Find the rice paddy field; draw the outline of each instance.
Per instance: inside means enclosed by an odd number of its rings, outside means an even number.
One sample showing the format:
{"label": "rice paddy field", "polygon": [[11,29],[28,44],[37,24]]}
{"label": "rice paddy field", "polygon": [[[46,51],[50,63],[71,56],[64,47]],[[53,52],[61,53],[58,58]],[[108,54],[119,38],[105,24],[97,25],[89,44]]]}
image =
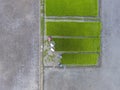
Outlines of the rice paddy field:
{"label": "rice paddy field", "polygon": [[50,36],[86,36],[89,37],[87,36],[99,37],[100,36],[101,28],[101,23],[99,22],[48,22],[46,23],[47,27],[47,35]]}
{"label": "rice paddy field", "polygon": [[76,52],[74,51],[83,52],[99,52],[100,50],[100,38],[90,38],[78,39],[68,38],[70,39],[60,38],[55,38],[52,40],[54,40],[56,44],[55,47],[55,51],[72,51]]}
{"label": "rice paddy field", "polygon": [[46,4],[45,2],[46,8],[46,16],[98,16],[99,12],[98,8],[99,4],[98,6],[98,0],[46,0]]}
{"label": "rice paddy field", "polygon": [[82,65],[80,66],[89,65],[94,65],[98,63],[98,60],[99,54],[63,54],[63,57],[61,61],[62,64],[71,65]]}
{"label": "rice paddy field", "polygon": [[[95,18],[98,18],[99,16],[99,1],[97,0],[45,0],[44,5],[45,3],[45,13],[46,17],[49,17],[50,21],[48,20],[49,19],[45,20],[45,36],[52,36],[55,43],[55,51],[58,52],[64,52],[62,55],[61,64],[69,66],[73,65],[78,66],[94,66],[98,65],[98,61],[100,56],[101,49],[100,44],[101,46],[101,32],[102,26],[100,21]],[[79,17],[83,17],[87,19],[85,20],[75,20]],[[65,22],[63,17],[67,17],[70,19],[68,21],[67,18],[65,18]],[[94,18],[94,20],[93,22],[90,18]],[[55,18],[57,18],[58,16],[59,20]],[[78,17],[74,19],[74,17]],[[89,18],[87,18],[88,16]]]}

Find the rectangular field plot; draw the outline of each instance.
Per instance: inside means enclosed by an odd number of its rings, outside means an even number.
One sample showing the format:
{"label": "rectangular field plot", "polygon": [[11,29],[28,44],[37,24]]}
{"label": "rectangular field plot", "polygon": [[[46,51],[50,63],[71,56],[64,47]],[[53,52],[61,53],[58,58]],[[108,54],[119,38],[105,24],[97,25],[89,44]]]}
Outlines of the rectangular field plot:
{"label": "rectangular field plot", "polygon": [[56,44],[55,45],[55,50],[58,51],[71,51],[86,52],[99,52],[100,50],[100,38],[89,38],[79,39],[67,38],[69,39],[61,38],[53,38],[53,40],[54,40]]}
{"label": "rectangular field plot", "polygon": [[88,65],[97,65],[98,64],[99,54],[63,54],[62,57],[61,64],[70,65],[79,65],[83,66]]}
{"label": "rectangular field plot", "polygon": [[45,0],[46,12],[46,16],[98,16],[99,12],[98,7],[99,7],[98,2],[98,0]]}
{"label": "rectangular field plot", "polygon": [[99,22],[48,22],[46,23],[47,29],[46,27],[47,31],[46,29],[47,33],[47,35],[50,36],[95,36],[99,37],[101,32],[101,23]]}

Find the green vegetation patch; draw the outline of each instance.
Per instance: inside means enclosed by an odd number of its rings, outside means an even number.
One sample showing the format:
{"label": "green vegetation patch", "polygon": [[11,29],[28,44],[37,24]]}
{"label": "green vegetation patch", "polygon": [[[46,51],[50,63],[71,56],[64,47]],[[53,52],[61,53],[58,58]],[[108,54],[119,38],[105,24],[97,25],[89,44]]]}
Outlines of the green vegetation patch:
{"label": "green vegetation patch", "polygon": [[99,54],[63,54],[62,57],[61,63],[67,65],[82,65],[80,66],[89,65],[97,65],[99,57]]}
{"label": "green vegetation patch", "polygon": [[55,50],[58,51],[72,51],[87,52],[99,52],[100,50],[100,38],[86,38],[82,39],[70,38],[64,39],[66,38],[56,38],[52,39],[54,40],[56,44],[55,45]]}
{"label": "green vegetation patch", "polygon": [[101,23],[99,22],[48,22],[46,23],[47,27],[47,35],[52,36],[100,36],[101,28]]}
{"label": "green vegetation patch", "polygon": [[45,0],[46,8],[46,15],[49,16],[98,16],[98,11],[99,13],[98,6],[98,0]]}

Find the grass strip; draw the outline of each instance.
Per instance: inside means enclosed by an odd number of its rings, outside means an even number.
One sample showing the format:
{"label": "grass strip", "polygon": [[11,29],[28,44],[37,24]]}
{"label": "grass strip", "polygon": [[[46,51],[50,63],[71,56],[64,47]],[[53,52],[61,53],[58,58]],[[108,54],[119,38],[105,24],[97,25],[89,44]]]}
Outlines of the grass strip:
{"label": "grass strip", "polygon": [[67,65],[79,65],[83,66],[88,65],[97,65],[99,57],[99,55],[97,54],[63,54],[62,56],[61,63]]}
{"label": "grass strip", "polygon": [[58,51],[72,51],[87,52],[99,52],[100,50],[100,38],[90,38],[78,39],[74,38],[76,39],[70,38],[65,39],[67,38],[55,38],[52,40],[54,40],[56,44],[55,45],[55,50]]}
{"label": "grass strip", "polygon": [[46,15],[49,16],[98,16],[98,11],[99,13],[98,8],[98,0],[45,0],[46,2],[45,1],[46,7]]}
{"label": "grass strip", "polygon": [[47,31],[46,29],[47,33],[47,35],[50,36],[100,36],[101,30],[101,23],[99,22],[48,22],[46,23],[47,27]]}

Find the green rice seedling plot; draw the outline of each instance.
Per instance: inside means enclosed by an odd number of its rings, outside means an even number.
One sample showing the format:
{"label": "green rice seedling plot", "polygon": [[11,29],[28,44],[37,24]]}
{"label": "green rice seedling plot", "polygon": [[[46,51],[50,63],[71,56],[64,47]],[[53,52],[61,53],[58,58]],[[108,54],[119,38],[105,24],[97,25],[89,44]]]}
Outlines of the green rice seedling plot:
{"label": "green rice seedling plot", "polygon": [[87,52],[99,52],[100,50],[100,38],[90,38],[78,39],[74,38],[76,39],[70,38],[66,38],[68,39],[62,38],[55,38],[52,40],[54,40],[56,44],[55,45],[55,50],[58,51],[72,51]]}
{"label": "green rice seedling plot", "polygon": [[101,23],[99,22],[46,22],[47,29],[46,32],[47,30],[47,35],[50,36],[98,36],[96,37],[100,36],[101,28]]}
{"label": "green rice seedling plot", "polygon": [[98,7],[99,7],[98,2],[98,0],[45,0],[46,10],[46,16],[98,16],[99,12]]}
{"label": "green rice seedling plot", "polygon": [[67,65],[79,65],[83,66],[88,65],[97,65],[99,57],[99,54],[63,54],[62,56],[61,63]]}

